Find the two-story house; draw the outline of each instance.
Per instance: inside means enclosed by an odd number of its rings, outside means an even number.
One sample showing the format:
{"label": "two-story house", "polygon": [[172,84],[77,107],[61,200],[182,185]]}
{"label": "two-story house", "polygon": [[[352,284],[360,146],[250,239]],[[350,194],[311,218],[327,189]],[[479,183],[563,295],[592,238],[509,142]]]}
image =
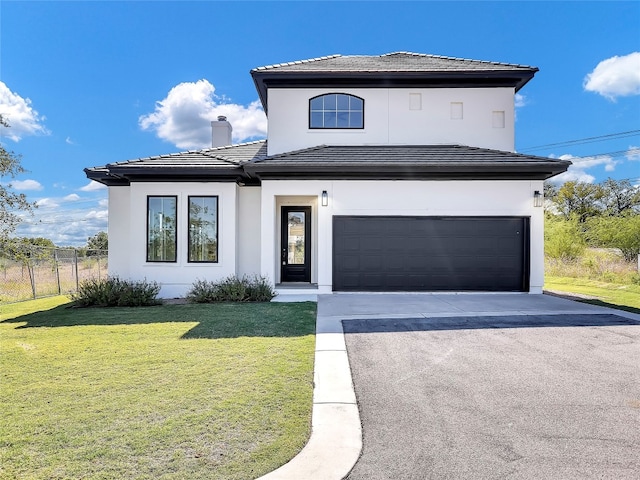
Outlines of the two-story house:
{"label": "two-story house", "polygon": [[212,123],[214,148],[138,159],[84,170],[89,178],[109,186],[109,274],[132,279],[152,279],[161,283],[163,297],[183,296],[196,279],[218,280],[230,275],[261,274],[272,280],[281,292],[328,293],[335,291],[513,291],[541,293],[543,285],[543,181],[566,170],[571,162],[514,153],[514,95],[536,74],[536,67],[400,52],[376,56],[332,56],[255,68],[251,73],[269,122],[267,140],[230,146],[231,126],[223,117]]}

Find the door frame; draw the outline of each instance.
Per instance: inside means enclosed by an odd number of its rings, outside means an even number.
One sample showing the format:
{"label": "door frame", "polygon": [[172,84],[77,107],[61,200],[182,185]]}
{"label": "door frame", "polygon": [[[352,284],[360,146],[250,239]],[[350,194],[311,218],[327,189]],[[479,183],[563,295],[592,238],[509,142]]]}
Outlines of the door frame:
{"label": "door frame", "polygon": [[[280,283],[290,282],[311,283],[311,278],[312,240],[311,236],[312,210],[311,206],[302,206],[282,205],[280,208],[281,227],[279,247]],[[287,263],[288,253],[288,214],[293,211],[300,211],[304,212],[305,226],[304,264],[300,265],[290,265]]]}

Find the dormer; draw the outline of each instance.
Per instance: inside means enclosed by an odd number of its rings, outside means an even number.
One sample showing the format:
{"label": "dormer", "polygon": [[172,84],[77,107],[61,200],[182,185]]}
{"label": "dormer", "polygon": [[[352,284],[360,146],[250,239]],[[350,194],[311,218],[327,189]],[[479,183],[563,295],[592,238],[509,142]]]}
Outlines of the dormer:
{"label": "dormer", "polygon": [[514,151],[514,96],[538,71],[536,67],[402,52],[375,56],[346,56],[336,55],[257,68],[251,71],[261,101],[269,119],[268,146],[269,155],[321,145],[437,145],[456,144],[507,151]]}

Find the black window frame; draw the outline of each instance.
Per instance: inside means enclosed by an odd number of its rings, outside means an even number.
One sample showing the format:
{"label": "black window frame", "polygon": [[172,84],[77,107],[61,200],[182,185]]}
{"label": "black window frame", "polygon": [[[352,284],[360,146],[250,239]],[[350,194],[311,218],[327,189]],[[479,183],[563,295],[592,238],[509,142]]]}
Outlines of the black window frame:
{"label": "black window frame", "polygon": [[[319,95],[315,96],[309,99],[308,104],[308,128],[311,130],[361,130],[365,128],[365,99],[361,97],[349,93],[341,92],[329,92]],[[316,126],[312,126],[312,101],[318,98],[324,97],[331,95],[344,95],[348,97],[356,98],[362,102],[362,125],[358,127],[349,127],[351,126],[343,127],[336,126],[334,127]],[[338,113],[338,109],[336,107],[336,114]],[[347,111],[351,114],[351,109]]]}
{"label": "black window frame", "polygon": [[[146,234],[146,263],[177,263],[178,255],[178,195],[147,195],[147,211]],[[174,199],[175,203],[175,221],[173,238],[174,244],[174,260],[154,260],[150,259],[150,204],[151,200],[156,198],[161,198]]]}
{"label": "black window frame", "polygon": [[[187,198],[187,263],[212,264],[216,264],[220,262],[219,257],[219,204],[220,206],[219,195],[189,195]],[[215,238],[216,244],[215,251],[216,261],[208,260],[191,260],[191,252],[192,248],[190,223],[191,219],[191,214],[190,207],[192,198],[216,198],[215,231]]]}

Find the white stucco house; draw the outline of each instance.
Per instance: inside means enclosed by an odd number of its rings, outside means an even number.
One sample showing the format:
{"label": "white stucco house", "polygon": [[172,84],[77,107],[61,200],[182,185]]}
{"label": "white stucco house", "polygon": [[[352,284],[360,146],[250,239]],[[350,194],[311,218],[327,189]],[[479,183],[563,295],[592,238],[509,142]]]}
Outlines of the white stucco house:
{"label": "white stucco house", "polygon": [[231,275],[263,275],[272,280],[280,292],[309,294],[345,291],[509,291],[541,293],[543,285],[543,181],[566,170],[571,162],[514,153],[514,95],[538,72],[536,67],[400,52],[376,56],[330,56],[257,68],[250,71],[269,122],[267,140],[230,146],[231,126],[223,117],[213,123],[213,148],[138,159],[85,169],[88,177],[109,187],[109,274],[161,282],[161,297],[183,296],[196,279],[218,280]]}

